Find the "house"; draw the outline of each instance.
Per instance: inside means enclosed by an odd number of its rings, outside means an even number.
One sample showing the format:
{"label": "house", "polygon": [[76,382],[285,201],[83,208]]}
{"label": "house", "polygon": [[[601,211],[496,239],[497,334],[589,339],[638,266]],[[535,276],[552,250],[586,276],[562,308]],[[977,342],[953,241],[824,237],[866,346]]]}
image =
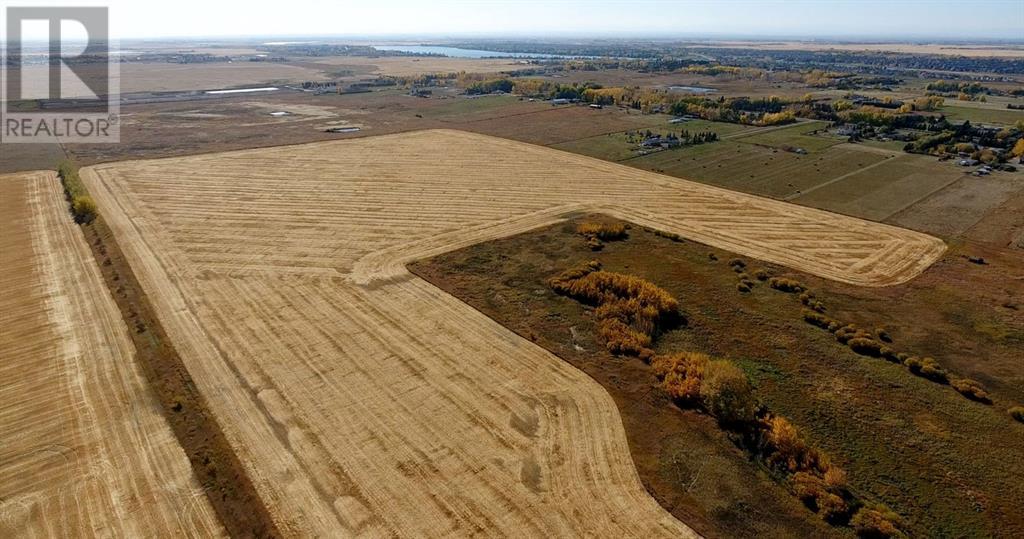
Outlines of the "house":
{"label": "house", "polygon": [[645,148],[661,147],[662,137],[658,136],[653,136],[643,140],[640,145]]}

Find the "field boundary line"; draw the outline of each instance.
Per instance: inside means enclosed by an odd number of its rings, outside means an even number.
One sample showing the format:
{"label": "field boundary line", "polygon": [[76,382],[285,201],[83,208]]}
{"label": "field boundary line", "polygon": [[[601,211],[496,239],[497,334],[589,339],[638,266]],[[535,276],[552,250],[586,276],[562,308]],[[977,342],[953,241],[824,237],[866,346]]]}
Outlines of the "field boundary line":
{"label": "field boundary line", "polygon": [[803,191],[789,195],[781,199],[784,201],[792,201],[815,191],[846,179],[857,174],[864,172],[899,158],[900,156],[887,156],[882,160],[872,164],[825,181]]}

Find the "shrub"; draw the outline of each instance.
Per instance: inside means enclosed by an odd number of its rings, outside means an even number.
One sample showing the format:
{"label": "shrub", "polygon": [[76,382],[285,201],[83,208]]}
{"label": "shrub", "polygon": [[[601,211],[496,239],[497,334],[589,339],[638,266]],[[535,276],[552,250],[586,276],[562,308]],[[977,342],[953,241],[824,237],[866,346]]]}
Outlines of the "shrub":
{"label": "shrub", "polygon": [[1009,409],[1008,412],[1012,418],[1020,422],[1024,423],[1024,407],[1020,406],[1014,406]]}
{"label": "shrub", "polygon": [[819,515],[825,521],[833,524],[842,522],[848,518],[850,509],[846,501],[838,495],[830,492],[827,492],[817,499],[817,511]]}
{"label": "shrub", "polygon": [[756,270],[755,269],[754,274],[755,278],[760,281],[764,281],[769,280],[770,274],[765,268],[760,268]]}
{"label": "shrub", "polygon": [[796,472],[792,478],[793,491],[800,500],[811,509],[819,514],[824,520],[834,523],[844,521],[849,516],[849,505],[838,493],[837,489],[829,485],[824,479],[807,472]]}
{"label": "shrub", "polygon": [[625,323],[618,319],[602,319],[598,325],[598,336],[606,343],[606,347],[609,352],[618,355],[622,354],[638,356],[651,345],[651,336],[632,329]]}
{"label": "shrub", "polygon": [[726,360],[715,360],[709,362],[705,365],[703,379],[700,384],[700,394],[704,407],[722,423],[739,423],[753,421],[755,412],[756,403],[750,383],[744,373],[736,366]]}
{"label": "shrub", "polygon": [[850,340],[856,336],[862,335],[852,323],[839,328],[834,333],[836,340],[843,344],[847,344],[849,340]]}
{"label": "shrub", "polygon": [[776,277],[773,277],[769,279],[768,283],[771,288],[788,293],[795,293],[804,291],[805,289],[803,284],[795,280]]}
{"label": "shrub", "polygon": [[555,277],[549,280],[549,286],[559,292],[568,291],[569,286],[574,282],[589,274],[600,270],[602,266],[599,261],[594,260],[582,262],[562,272]]}
{"label": "shrub", "polygon": [[974,380],[966,378],[962,378],[952,380],[951,385],[954,389],[969,399],[986,404],[991,404],[991,399],[981,384]]}
{"label": "shrub", "polygon": [[841,323],[819,312],[813,310],[805,309],[802,312],[804,321],[821,328],[834,331],[832,327],[841,327]]}
{"label": "shrub", "polygon": [[847,344],[851,350],[858,354],[873,357],[880,357],[882,347],[880,343],[872,339],[863,337],[856,337],[848,340]]}
{"label": "shrub", "polygon": [[90,195],[79,195],[72,198],[71,207],[74,218],[77,223],[89,223],[93,221],[97,214],[97,207]]}
{"label": "shrub", "polygon": [[578,225],[576,230],[578,234],[602,240],[609,241],[625,239],[628,235],[625,223],[610,223],[588,222],[583,222]]}
{"label": "shrub", "polygon": [[701,385],[706,367],[711,360],[706,354],[695,352],[684,352],[661,356],[655,356],[651,363],[655,373],[661,380],[661,386],[672,398],[691,405],[700,404]]}
{"label": "shrub", "polygon": [[903,536],[897,527],[898,517],[894,512],[883,506],[868,507],[864,506],[851,518],[851,524],[858,536],[867,539],[882,539]]}
{"label": "shrub", "polygon": [[750,286],[747,282],[741,281],[737,283],[736,287],[739,292],[743,293],[747,293],[751,291],[751,287]]}
{"label": "shrub", "polygon": [[745,261],[739,258],[734,258],[730,260],[728,264],[730,267],[743,269],[747,265]]}
{"label": "shrub", "polygon": [[933,358],[925,358],[921,359],[916,357],[910,357],[904,363],[909,369],[914,374],[939,383],[948,383],[948,376],[945,370],[941,368]]}
{"label": "shrub", "polygon": [[845,488],[847,484],[847,479],[846,472],[837,466],[835,466],[823,458],[820,466],[826,470],[823,476],[824,481],[831,489],[840,490]]}
{"label": "shrub", "polygon": [[792,424],[782,417],[775,416],[768,418],[763,450],[770,465],[792,473],[800,471],[808,471],[817,470],[819,466],[819,455],[817,451],[809,447]]}
{"label": "shrub", "polygon": [[890,343],[892,342],[892,338],[884,328],[876,328],[874,331],[875,338],[883,342]]}
{"label": "shrub", "polygon": [[657,236],[662,237],[669,239],[674,242],[682,242],[683,238],[678,234],[669,232],[665,232],[660,230],[654,230],[654,234]]}
{"label": "shrub", "polygon": [[630,275],[601,271],[599,262],[591,261],[576,265],[549,280],[549,286],[557,292],[585,303],[597,306],[595,313],[598,320],[598,335],[605,341],[607,349],[614,354],[626,354],[648,359],[653,353],[649,348],[656,332],[678,320],[678,301],[666,291],[649,282]]}
{"label": "shrub", "polygon": [[58,165],[58,174],[67,199],[71,206],[71,211],[77,223],[88,223],[95,219],[98,211],[94,201],[89,195],[79,176],[77,168],[71,161],[65,160]]}

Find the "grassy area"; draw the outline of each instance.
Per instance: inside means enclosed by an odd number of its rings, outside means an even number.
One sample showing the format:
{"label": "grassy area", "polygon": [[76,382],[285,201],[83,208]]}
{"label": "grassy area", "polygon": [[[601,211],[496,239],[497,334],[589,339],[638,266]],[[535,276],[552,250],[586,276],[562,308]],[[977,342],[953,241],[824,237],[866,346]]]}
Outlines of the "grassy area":
{"label": "grassy area", "polygon": [[837,182],[827,185],[794,199],[798,203],[874,220],[884,220],[896,212],[961,178],[966,171],[948,162],[939,162],[931,157],[898,153],[896,158],[872,168],[851,175]]}
{"label": "grassy area", "polygon": [[[619,132],[589,137],[554,145],[555,148],[611,161],[620,161],[632,158],[637,156],[637,144],[628,142],[625,132]],[[683,130],[693,133],[708,131],[715,132],[721,137],[733,134],[756,130],[757,128],[735,124],[697,120],[676,124],[661,124],[650,126],[637,127],[641,130],[650,129],[661,134],[666,134],[670,132],[678,133]]]}
{"label": "grassy area", "polygon": [[819,153],[804,155],[767,148],[730,139],[697,147],[666,151],[630,160],[628,165],[759,195],[781,198],[796,194],[835,177],[851,172],[885,159],[885,155],[865,151],[846,145],[838,145]]}
{"label": "grassy area", "polygon": [[903,148],[908,143],[901,141],[881,141],[873,139],[864,140],[858,141],[857,144],[861,144],[865,146],[887,150],[899,154],[903,153]]}
{"label": "grassy area", "polygon": [[786,147],[801,148],[811,153],[821,152],[832,146],[841,143],[841,140],[834,137],[817,136],[810,133],[827,128],[827,122],[817,121],[802,122],[778,129],[767,128],[749,135],[745,135],[732,139],[746,143],[778,148]]}
{"label": "grassy area", "polygon": [[982,381],[996,402],[992,405],[969,401],[950,387],[911,374],[904,366],[855,354],[826,331],[803,322],[798,298],[757,283],[748,294],[736,291],[737,276],[728,265],[734,254],[689,241],[675,242],[634,225],[625,241],[611,242],[595,254],[571,222],[479,245],[412,264],[411,270],[583,370],[608,389],[619,407],[639,474],[656,499],[702,534],[714,536],[828,536],[845,530],[825,527],[761,467],[743,458],[706,416],[678,408],[647,390],[652,374],[642,360],[611,357],[595,334],[596,322],[590,309],[548,290],[545,280],[579,261],[597,259],[607,271],[626,273],[652,282],[680,300],[688,324],[662,334],[654,344],[659,355],[691,349],[734,360],[756,384],[756,396],[772,410],[790,419],[814,446],[823,448],[847,473],[858,497],[885,504],[898,512],[909,536],[1022,536],[1024,528],[1024,450],[1020,443],[1024,427],[1009,417],[1006,409],[1024,400],[1024,380],[1018,358],[1024,342],[1024,323],[1013,309],[1001,305],[1007,294],[1024,297],[1024,284],[1011,278],[1020,270],[1020,259],[1012,253],[990,257],[988,266],[971,265],[957,248],[911,284],[882,288],[850,287],[747,258],[748,270],[767,268],[772,274],[793,278],[814,290],[830,316],[868,328],[884,327],[898,350],[934,358],[952,373]]}
{"label": "grassy area", "polygon": [[483,95],[475,97],[460,96],[445,100],[440,104],[427,109],[422,113],[425,118],[438,118],[459,117],[469,115],[476,115],[519,104],[519,98],[509,95]]}
{"label": "grassy area", "polygon": [[1019,121],[1024,120],[1024,111],[1001,108],[995,108],[976,106],[962,105],[964,106],[943,106],[940,111],[944,114],[949,121],[955,123],[960,123],[967,120],[973,123],[1011,125]]}

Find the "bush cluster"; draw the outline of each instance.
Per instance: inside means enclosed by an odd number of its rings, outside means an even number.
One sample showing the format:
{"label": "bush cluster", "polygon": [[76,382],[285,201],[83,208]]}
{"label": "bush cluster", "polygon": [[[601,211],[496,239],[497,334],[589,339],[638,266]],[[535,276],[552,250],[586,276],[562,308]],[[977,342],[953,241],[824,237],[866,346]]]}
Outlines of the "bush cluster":
{"label": "bush cluster", "polygon": [[948,383],[948,374],[933,358],[927,357],[923,358],[913,357],[909,357],[903,362],[913,374],[920,376],[938,383]]}
{"label": "bush cluster", "polygon": [[991,404],[991,399],[982,385],[978,382],[972,379],[966,378],[953,379],[950,384],[954,389],[969,399],[986,404]]}
{"label": "bush cluster", "polygon": [[743,272],[739,272],[737,275],[737,290],[743,293],[749,292],[756,284],[750,277],[747,273]]}
{"label": "bush cluster", "polygon": [[819,312],[808,309],[803,309],[802,314],[805,321],[820,328],[825,329],[831,332],[835,332],[842,328],[843,324],[841,322]]}
{"label": "bush cluster", "polygon": [[65,160],[58,166],[58,173],[73,215],[76,222],[80,224],[88,223],[95,219],[97,212],[96,204],[88,193],[79,176],[77,168],[69,161]]}
{"label": "bush cluster", "polygon": [[850,506],[841,494],[841,490],[845,485],[832,486],[822,477],[806,472],[797,472],[791,477],[791,482],[794,493],[806,506],[820,515],[822,519],[830,523],[840,523],[849,516]]}
{"label": "bush cluster", "polygon": [[776,277],[772,277],[767,281],[770,287],[777,290],[789,293],[796,293],[804,291],[806,289],[803,284],[798,281],[790,279]]}
{"label": "bush cluster", "polygon": [[825,312],[826,309],[823,303],[817,299],[815,293],[809,290],[806,290],[800,294],[799,298],[802,304],[812,310],[821,313]]}
{"label": "bush cluster", "polygon": [[1020,406],[1014,406],[1016,407],[1011,407],[1008,411],[1011,417],[1020,422],[1024,423],[1024,407]]}
{"label": "bush cluster", "polygon": [[628,235],[627,230],[627,226],[623,223],[582,222],[578,225],[576,230],[578,234],[583,235],[586,239],[588,247],[593,251],[599,251],[603,249],[604,245],[604,241],[612,241],[625,239]]}
{"label": "bush cluster", "polygon": [[681,404],[702,408],[724,424],[745,424],[754,421],[757,407],[752,387],[744,373],[732,363],[726,360],[714,359],[705,354],[694,352],[682,352],[654,357],[652,364],[655,373],[661,381],[660,387],[671,397]]}
{"label": "bush cluster", "polygon": [[610,241],[625,239],[628,235],[625,223],[582,222],[577,227],[577,233],[589,237],[595,237],[601,240]]}
{"label": "bush cluster", "polygon": [[653,231],[654,235],[659,237],[663,237],[669,239],[674,242],[682,242],[683,238],[679,234],[670,232],[665,232],[657,229]]}
{"label": "bush cluster", "polygon": [[766,281],[771,277],[770,272],[764,268],[760,268],[754,271],[754,276],[757,280],[762,281]]}
{"label": "bush cluster", "polygon": [[645,280],[633,276],[600,270],[600,262],[589,261],[570,268],[550,280],[548,285],[558,293],[596,307],[595,314],[598,320],[598,334],[605,343],[608,350],[614,354],[634,355],[648,361],[653,355],[650,345],[657,333],[679,321],[678,301],[663,289]]}
{"label": "bush cluster", "polygon": [[778,416],[769,416],[764,420],[764,424],[761,451],[769,465],[781,471],[792,474],[799,472],[806,472],[822,477],[828,468],[828,463],[817,450],[808,445],[795,427],[785,418]]}
{"label": "bush cluster", "polygon": [[860,508],[849,522],[858,536],[865,539],[885,539],[904,536],[896,526],[900,519],[896,513],[881,505],[870,506]]}

